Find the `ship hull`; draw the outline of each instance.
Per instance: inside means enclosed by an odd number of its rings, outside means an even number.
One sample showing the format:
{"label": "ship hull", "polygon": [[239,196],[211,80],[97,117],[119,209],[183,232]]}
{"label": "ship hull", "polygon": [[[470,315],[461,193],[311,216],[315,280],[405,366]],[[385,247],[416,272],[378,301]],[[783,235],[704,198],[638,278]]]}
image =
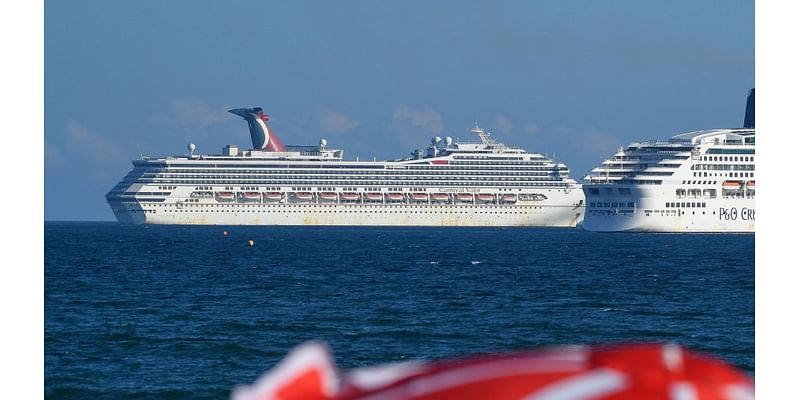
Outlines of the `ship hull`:
{"label": "ship hull", "polygon": [[507,206],[501,205],[422,205],[310,204],[245,204],[177,205],[164,204],[153,210],[131,208],[114,212],[120,223],[145,224],[228,225],[295,225],[318,226],[485,226],[519,226],[576,227],[582,219],[585,208],[581,205],[558,206],[554,205]]}
{"label": "ship hull", "polygon": [[[722,233],[755,233],[755,197],[720,198],[712,199],[679,199],[666,195],[673,190],[655,191],[632,187],[632,192],[641,194],[624,200],[625,206],[630,201],[636,205],[632,207],[597,207],[596,205],[609,203],[609,199],[587,194],[587,214],[579,227],[587,231],[606,232]],[[672,204],[684,204],[685,206],[672,207]],[[622,200],[617,203],[622,205]]]}

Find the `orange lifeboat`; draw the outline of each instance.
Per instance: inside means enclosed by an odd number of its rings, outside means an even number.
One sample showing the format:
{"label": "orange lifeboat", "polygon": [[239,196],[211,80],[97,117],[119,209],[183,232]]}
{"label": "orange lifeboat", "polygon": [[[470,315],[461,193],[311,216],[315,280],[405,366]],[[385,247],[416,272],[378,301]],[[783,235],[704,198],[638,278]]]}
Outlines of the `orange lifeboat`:
{"label": "orange lifeboat", "polygon": [[369,200],[374,201],[378,201],[383,199],[383,195],[380,193],[367,193],[366,195],[366,199]]}
{"label": "orange lifeboat", "polygon": [[340,194],[341,200],[352,201],[360,199],[358,193],[349,192],[345,192]]}
{"label": "orange lifeboat", "polygon": [[335,201],[337,198],[337,194],[332,192],[324,192],[319,194],[319,198],[322,200],[331,201]]}
{"label": "orange lifeboat", "polygon": [[428,195],[425,193],[412,193],[410,196],[411,199],[415,201],[427,201],[428,199]]}
{"label": "orange lifeboat", "polygon": [[264,199],[268,201],[277,201],[281,199],[283,195],[279,192],[266,192],[268,193],[264,193]]}
{"label": "orange lifeboat", "polygon": [[502,201],[505,202],[513,203],[516,202],[517,198],[515,194],[506,194],[502,196]]}
{"label": "orange lifeboat", "polygon": [[387,200],[392,201],[401,201],[404,199],[404,195],[400,193],[390,193],[385,196],[387,196]]}
{"label": "orange lifeboat", "polygon": [[215,199],[218,201],[223,202],[227,202],[234,201],[235,199],[235,194],[232,192],[216,192],[215,195]]}
{"label": "orange lifeboat", "polygon": [[735,190],[741,188],[741,182],[739,181],[724,181],[722,187],[723,185],[723,189],[731,190]]}
{"label": "orange lifeboat", "polygon": [[444,193],[435,193],[431,195],[432,200],[436,201],[437,202],[447,202],[449,199],[449,195]]}
{"label": "orange lifeboat", "polygon": [[469,202],[473,201],[473,195],[468,193],[461,193],[456,196],[456,197],[458,201],[465,202]]}

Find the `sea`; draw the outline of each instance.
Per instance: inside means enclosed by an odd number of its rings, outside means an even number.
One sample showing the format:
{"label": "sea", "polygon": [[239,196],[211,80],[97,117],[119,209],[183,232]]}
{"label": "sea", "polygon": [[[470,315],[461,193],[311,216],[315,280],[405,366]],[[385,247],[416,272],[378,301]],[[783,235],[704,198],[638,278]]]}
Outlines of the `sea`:
{"label": "sea", "polygon": [[136,226],[107,223],[44,222],[45,298],[44,386],[47,399],[226,399],[235,386],[252,383],[294,347],[310,339],[327,342],[340,369],[419,359],[441,359],[574,344],[673,343],[722,360],[753,376],[755,365],[755,235],[603,233],[557,228],[275,227],[213,226]]}

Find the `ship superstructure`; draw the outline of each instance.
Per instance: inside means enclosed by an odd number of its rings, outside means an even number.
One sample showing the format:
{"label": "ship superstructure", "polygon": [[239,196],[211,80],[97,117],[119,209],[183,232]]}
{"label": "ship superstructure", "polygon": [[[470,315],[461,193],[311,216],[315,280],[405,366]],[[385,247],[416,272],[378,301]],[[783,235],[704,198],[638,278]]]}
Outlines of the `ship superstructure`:
{"label": "ship superstructure", "polygon": [[193,144],[188,155],[134,159],[132,170],[105,196],[119,222],[128,223],[179,224],[318,225],[492,226],[576,226],[584,216],[584,198],[579,183],[569,177],[568,167],[542,155],[496,142],[476,124],[472,131],[481,140],[477,143],[459,143],[450,138],[434,137],[427,149],[415,150],[409,158],[386,161],[345,160],[341,149],[329,149],[324,139],[316,146],[283,146],[267,123],[269,118],[259,107],[229,110],[247,120],[254,149],[241,150],[236,146],[228,144],[220,155],[195,155]]}
{"label": "ship superstructure", "polygon": [[704,232],[755,232],[755,149],[754,88],[748,97],[744,127],[733,129],[713,129],[679,134],[666,141],[636,142],[618,150],[614,155],[592,170],[584,179],[583,189],[586,197],[587,213],[582,224],[583,229],[594,231]]}

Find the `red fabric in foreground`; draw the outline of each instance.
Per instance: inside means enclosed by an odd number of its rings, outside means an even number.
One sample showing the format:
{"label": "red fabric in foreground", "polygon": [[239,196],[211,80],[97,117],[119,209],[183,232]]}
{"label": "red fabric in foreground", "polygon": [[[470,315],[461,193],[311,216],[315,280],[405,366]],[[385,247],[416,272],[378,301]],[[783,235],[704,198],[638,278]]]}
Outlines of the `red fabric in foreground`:
{"label": "red fabric in foreground", "polygon": [[717,360],[687,351],[675,345],[633,345],[598,347],[575,346],[446,361],[403,363],[354,370],[338,378],[326,346],[320,343],[313,342],[301,346],[252,386],[237,388],[233,393],[233,400],[262,400],[271,399],[292,400],[309,399],[330,400],[383,399],[387,400],[558,399],[632,400],[637,399],[694,400],[741,400],[754,398],[754,388],[752,379],[735,369]]}

